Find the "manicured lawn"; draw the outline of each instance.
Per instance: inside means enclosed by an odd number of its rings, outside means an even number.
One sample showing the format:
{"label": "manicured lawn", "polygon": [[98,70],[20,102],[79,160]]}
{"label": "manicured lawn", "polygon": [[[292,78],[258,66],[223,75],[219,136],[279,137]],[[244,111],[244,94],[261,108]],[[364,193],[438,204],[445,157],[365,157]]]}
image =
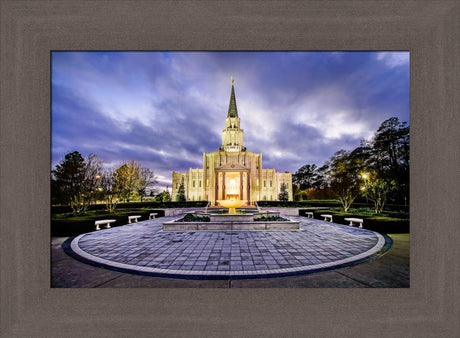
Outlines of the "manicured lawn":
{"label": "manicured lawn", "polygon": [[[116,209],[112,214],[104,210],[92,210],[80,215],[76,216],[71,213],[52,214],[51,222],[51,236],[75,236],[84,233],[95,231],[95,220],[114,219],[117,221],[110,226],[114,227],[128,224],[128,215],[141,215],[140,221],[149,219],[149,212],[156,212],[160,216],[164,216],[163,210],[156,210],[152,208],[125,208],[121,209]],[[401,211],[386,211],[382,214],[376,215],[372,209],[368,208],[361,208],[349,209],[347,213],[338,207],[332,207],[327,209],[317,209],[313,208],[303,209],[299,209],[299,215],[304,216],[306,211],[310,211],[314,213],[314,218],[323,220],[320,214],[331,214],[335,223],[348,225],[350,223],[343,218],[355,217],[364,219],[363,228],[383,233],[409,233],[409,215]]]}
{"label": "manicured lawn", "polygon": [[375,214],[373,210],[369,208],[362,208],[350,209],[346,212],[341,208],[316,209],[312,208],[310,209],[300,209],[299,214],[304,216],[306,211],[313,212],[315,219],[324,219],[319,215],[324,214],[331,214],[333,217],[333,222],[336,223],[348,225],[350,223],[343,219],[353,217],[363,219],[363,228],[383,233],[409,233],[409,216],[407,213],[399,211],[385,211],[381,214]]}
{"label": "manicured lawn", "polygon": [[51,236],[75,236],[84,233],[90,232],[95,230],[95,220],[114,219],[117,221],[110,225],[114,227],[128,224],[128,216],[133,215],[139,215],[142,217],[137,221],[147,220],[149,217],[149,213],[154,212],[158,213],[158,216],[164,216],[163,211],[161,210],[156,210],[149,208],[131,208],[127,209],[116,209],[112,214],[105,210],[92,210],[79,215],[74,215],[71,213],[56,214],[52,215],[51,224]]}

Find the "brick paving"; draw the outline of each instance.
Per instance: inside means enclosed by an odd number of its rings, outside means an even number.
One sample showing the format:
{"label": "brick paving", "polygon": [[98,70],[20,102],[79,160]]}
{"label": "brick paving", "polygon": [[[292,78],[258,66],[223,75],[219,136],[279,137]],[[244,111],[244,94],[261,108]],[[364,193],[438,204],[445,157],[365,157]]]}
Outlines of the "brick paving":
{"label": "brick paving", "polygon": [[175,218],[171,217],[159,218],[90,233],[79,236],[72,241],[71,246],[73,254],[90,262],[123,271],[149,275],[194,276],[210,277],[215,276],[251,277],[290,274],[329,269],[363,259],[381,250],[385,241],[381,235],[371,231],[302,217],[289,216],[290,219],[300,221],[300,230],[284,231],[210,231],[170,232],[162,230],[162,223]]}

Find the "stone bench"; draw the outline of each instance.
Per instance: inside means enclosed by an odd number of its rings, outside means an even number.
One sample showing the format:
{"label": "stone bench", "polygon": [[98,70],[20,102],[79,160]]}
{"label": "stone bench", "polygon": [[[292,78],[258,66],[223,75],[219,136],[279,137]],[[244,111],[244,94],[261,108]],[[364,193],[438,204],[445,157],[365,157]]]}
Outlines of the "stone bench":
{"label": "stone bench", "polygon": [[348,225],[353,226],[353,223],[360,223],[359,228],[362,228],[363,220],[364,219],[356,218],[344,218],[345,221],[349,221],[351,223]]}
{"label": "stone bench", "polygon": [[305,212],[305,214],[307,217],[308,218],[314,218],[313,212]]}
{"label": "stone bench", "polygon": [[332,215],[328,214],[322,214],[321,217],[324,217],[324,221],[327,221],[329,218],[329,222],[332,222]]}
{"label": "stone bench", "polygon": [[133,223],[130,221],[134,220],[134,222],[138,222],[138,218],[141,218],[141,215],[134,215],[132,216],[128,216],[128,223]]}
{"label": "stone bench", "polygon": [[149,215],[149,219],[153,219],[159,214],[157,213],[150,213]]}
{"label": "stone bench", "polygon": [[111,219],[107,219],[105,220],[99,220],[95,221],[96,231],[101,229],[100,228],[99,225],[104,225],[105,223],[105,228],[110,228],[110,224],[116,221],[117,220]]}

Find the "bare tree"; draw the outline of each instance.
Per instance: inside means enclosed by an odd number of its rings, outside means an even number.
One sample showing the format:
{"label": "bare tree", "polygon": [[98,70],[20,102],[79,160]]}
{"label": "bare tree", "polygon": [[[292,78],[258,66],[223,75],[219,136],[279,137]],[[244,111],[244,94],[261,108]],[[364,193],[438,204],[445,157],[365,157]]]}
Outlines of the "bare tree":
{"label": "bare tree", "polygon": [[114,211],[118,203],[118,192],[116,188],[116,182],[115,178],[114,171],[110,170],[105,170],[101,177],[100,184],[100,188],[106,205],[106,209],[110,212]]}
{"label": "bare tree", "polygon": [[136,189],[140,197],[142,203],[143,198],[146,194],[146,192],[148,188],[155,193],[157,192],[156,186],[158,183],[156,176],[155,176],[153,171],[147,168],[140,168],[139,177],[139,179],[136,185]]}

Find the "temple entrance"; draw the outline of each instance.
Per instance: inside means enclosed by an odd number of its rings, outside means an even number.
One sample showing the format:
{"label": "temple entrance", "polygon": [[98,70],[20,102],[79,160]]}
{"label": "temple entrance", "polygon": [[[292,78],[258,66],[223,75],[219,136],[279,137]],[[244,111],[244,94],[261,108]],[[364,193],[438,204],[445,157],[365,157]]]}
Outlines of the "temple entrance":
{"label": "temple entrance", "polygon": [[239,199],[243,199],[241,195],[240,188],[240,173],[236,172],[237,173],[228,172],[230,173],[226,173],[225,178],[225,199],[233,199],[231,198]]}
{"label": "temple entrance", "polygon": [[240,168],[233,168],[235,167],[228,168],[232,170],[224,169],[220,169],[216,170],[215,193],[215,201],[220,200],[227,200],[234,199],[243,200],[247,201],[248,206],[250,203],[250,199],[249,176],[249,172],[246,168],[238,170]]}

